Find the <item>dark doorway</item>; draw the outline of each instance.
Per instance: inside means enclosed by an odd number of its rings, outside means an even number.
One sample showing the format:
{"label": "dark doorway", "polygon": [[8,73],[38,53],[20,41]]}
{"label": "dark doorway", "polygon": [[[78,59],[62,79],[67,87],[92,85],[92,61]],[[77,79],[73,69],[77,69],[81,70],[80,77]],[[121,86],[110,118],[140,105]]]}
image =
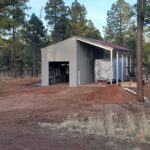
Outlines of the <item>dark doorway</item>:
{"label": "dark doorway", "polygon": [[49,84],[64,83],[69,83],[69,62],[49,62]]}

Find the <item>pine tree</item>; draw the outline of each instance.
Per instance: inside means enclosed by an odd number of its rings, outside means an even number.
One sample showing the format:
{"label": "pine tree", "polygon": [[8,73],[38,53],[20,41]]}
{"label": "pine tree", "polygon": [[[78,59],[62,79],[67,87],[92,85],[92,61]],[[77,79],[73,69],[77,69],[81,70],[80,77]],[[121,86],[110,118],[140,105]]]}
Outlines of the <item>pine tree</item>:
{"label": "pine tree", "polygon": [[16,34],[19,28],[23,25],[25,17],[25,10],[28,9],[27,5],[25,4],[29,1],[27,0],[0,0],[0,19],[1,19],[0,23],[1,27],[1,32],[3,30],[11,35],[12,35],[13,42],[12,45],[12,53],[11,58],[12,56],[12,61],[11,66],[14,78],[15,77],[17,77],[16,66]]}
{"label": "pine tree", "polygon": [[80,4],[77,0],[75,0],[72,4],[69,11],[70,25],[71,29],[72,29],[70,34],[71,36],[75,36],[78,35],[83,36],[84,33],[86,29],[86,25],[87,21],[86,16],[87,12],[85,6]]}
{"label": "pine tree", "polygon": [[[44,46],[46,41],[47,33],[47,31],[44,26],[42,21],[33,13],[30,19],[27,24],[26,30],[24,31],[22,31],[27,44],[28,44],[28,52],[27,56],[29,59],[28,58],[29,63],[27,62],[28,64],[32,66],[33,74],[34,78],[36,76],[38,76],[40,63],[40,48]],[[31,61],[31,65],[30,63]]]}
{"label": "pine tree", "polygon": [[133,27],[131,20],[132,22],[131,18],[133,13],[132,14],[132,10],[130,6],[130,5],[123,0],[117,0],[117,2],[113,4],[112,5],[111,10],[107,12],[107,24],[105,28],[104,26],[105,38],[105,39],[113,42],[116,43],[123,45],[125,45],[125,36],[128,31],[128,30],[132,25]]}
{"label": "pine tree", "polygon": [[99,30],[96,28],[91,20],[86,19],[86,16],[87,12],[85,6],[80,4],[77,0],[75,0],[72,4],[69,10],[69,16],[70,20],[69,22],[70,28],[69,32],[70,36],[80,36],[88,38],[101,39],[101,35]]}
{"label": "pine tree", "polygon": [[86,29],[84,37],[88,38],[97,39],[102,39],[100,31],[96,28],[91,20],[88,20],[87,22]]}
{"label": "pine tree", "polygon": [[65,4],[63,0],[48,0],[48,2],[46,4],[45,10],[46,14],[45,18],[48,22],[48,24],[52,29],[52,39],[53,43],[61,41],[65,39],[67,26],[67,6],[66,8]]}

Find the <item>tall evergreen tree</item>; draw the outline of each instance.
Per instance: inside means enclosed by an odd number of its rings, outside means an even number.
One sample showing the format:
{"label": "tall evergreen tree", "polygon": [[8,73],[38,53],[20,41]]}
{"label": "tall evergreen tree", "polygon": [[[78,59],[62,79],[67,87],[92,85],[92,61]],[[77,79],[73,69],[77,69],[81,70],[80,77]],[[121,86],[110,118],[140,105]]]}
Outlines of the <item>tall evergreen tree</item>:
{"label": "tall evergreen tree", "polygon": [[131,26],[133,26],[131,20],[132,14],[132,10],[129,4],[124,1],[126,0],[117,0],[117,2],[112,5],[111,10],[107,12],[107,24],[105,28],[104,26],[105,35],[105,39],[123,45],[125,45],[125,36]]}
{"label": "tall evergreen tree", "polygon": [[94,25],[91,20],[87,20],[86,17],[87,12],[85,6],[80,4],[77,0],[74,1],[70,7],[65,6],[65,4],[63,0],[49,0],[46,4],[45,10],[46,14],[46,16],[45,18],[48,22],[52,29],[51,35],[53,43],[61,41],[69,37],[74,36],[78,36],[96,38],[101,38],[100,32],[99,31]]}
{"label": "tall evergreen tree", "polygon": [[91,20],[88,20],[86,26],[85,30],[83,34],[83,36],[87,38],[98,39],[102,39],[100,31],[96,28]]}
{"label": "tall evergreen tree", "polygon": [[44,26],[42,21],[34,14],[32,14],[32,15],[29,21],[28,22],[27,27],[24,32],[23,30],[24,37],[26,41],[27,45],[28,43],[28,48],[27,57],[30,58],[26,60],[28,60],[28,64],[30,67],[30,65],[32,66],[33,74],[34,78],[36,76],[38,76],[40,63],[40,48],[44,46],[46,41],[46,37],[47,31]]}
{"label": "tall evergreen tree", "polygon": [[17,77],[16,66],[16,33],[20,27],[23,23],[25,18],[25,10],[28,8],[26,4],[29,1],[27,0],[0,0],[0,14],[1,22],[0,20],[1,29],[6,30],[12,35],[13,42],[12,49],[12,56],[11,54],[12,60],[11,67],[13,72],[14,77]]}
{"label": "tall evergreen tree", "polygon": [[69,20],[70,26],[70,36],[79,36],[86,37],[90,38],[101,39],[101,35],[99,30],[96,28],[91,20],[86,19],[86,16],[87,12],[85,6],[80,4],[77,0],[75,0],[70,7],[69,11],[69,15],[70,21]]}
{"label": "tall evergreen tree", "polygon": [[84,32],[86,28],[86,25],[87,21],[86,16],[87,12],[85,6],[80,4],[77,0],[75,0],[72,4],[69,11],[70,18],[70,22],[71,28],[72,29],[70,34],[72,35],[70,36],[81,35],[81,37]]}
{"label": "tall evergreen tree", "polygon": [[67,6],[66,8],[65,4],[63,0],[48,0],[47,4],[46,2],[45,10],[46,14],[45,18],[48,22],[48,24],[52,29],[52,39],[53,43],[61,41],[65,39],[66,32],[67,26]]}

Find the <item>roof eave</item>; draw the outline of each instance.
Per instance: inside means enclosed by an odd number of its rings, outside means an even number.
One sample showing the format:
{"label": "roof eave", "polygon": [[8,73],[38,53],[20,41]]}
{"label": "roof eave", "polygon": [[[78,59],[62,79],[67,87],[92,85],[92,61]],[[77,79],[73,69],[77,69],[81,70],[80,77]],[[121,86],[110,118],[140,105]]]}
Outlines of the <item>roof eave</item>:
{"label": "roof eave", "polygon": [[93,42],[88,41],[88,40],[77,37],[77,39],[76,37],[77,41],[79,41],[92,45],[97,47],[102,48],[109,51],[113,50],[114,49],[108,46],[105,46],[101,44],[97,44]]}

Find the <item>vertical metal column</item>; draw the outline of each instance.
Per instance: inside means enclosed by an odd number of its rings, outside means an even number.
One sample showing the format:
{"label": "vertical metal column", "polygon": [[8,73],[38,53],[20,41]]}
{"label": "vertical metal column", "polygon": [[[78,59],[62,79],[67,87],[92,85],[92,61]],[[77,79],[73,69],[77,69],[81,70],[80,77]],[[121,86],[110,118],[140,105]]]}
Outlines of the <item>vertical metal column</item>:
{"label": "vertical metal column", "polygon": [[129,57],[130,57],[130,67],[129,65],[130,69],[130,73],[132,70],[132,66],[131,57],[131,53]]}
{"label": "vertical metal column", "polygon": [[110,55],[111,67],[111,75],[110,80],[111,78],[111,84],[113,84],[113,48],[110,53],[112,53]]}
{"label": "vertical metal column", "polygon": [[122,83],[124,80],[124,52],[122,52]]}
{"label": "vertical metal column", "polygon": [[128,68],[129,70],[128,61],[128,52],[126,52],[126,76],[128,76]]}
{"label": "vertical metal column", "polygon": [[118,51],[116,51],[116,84],[118,84]]}

